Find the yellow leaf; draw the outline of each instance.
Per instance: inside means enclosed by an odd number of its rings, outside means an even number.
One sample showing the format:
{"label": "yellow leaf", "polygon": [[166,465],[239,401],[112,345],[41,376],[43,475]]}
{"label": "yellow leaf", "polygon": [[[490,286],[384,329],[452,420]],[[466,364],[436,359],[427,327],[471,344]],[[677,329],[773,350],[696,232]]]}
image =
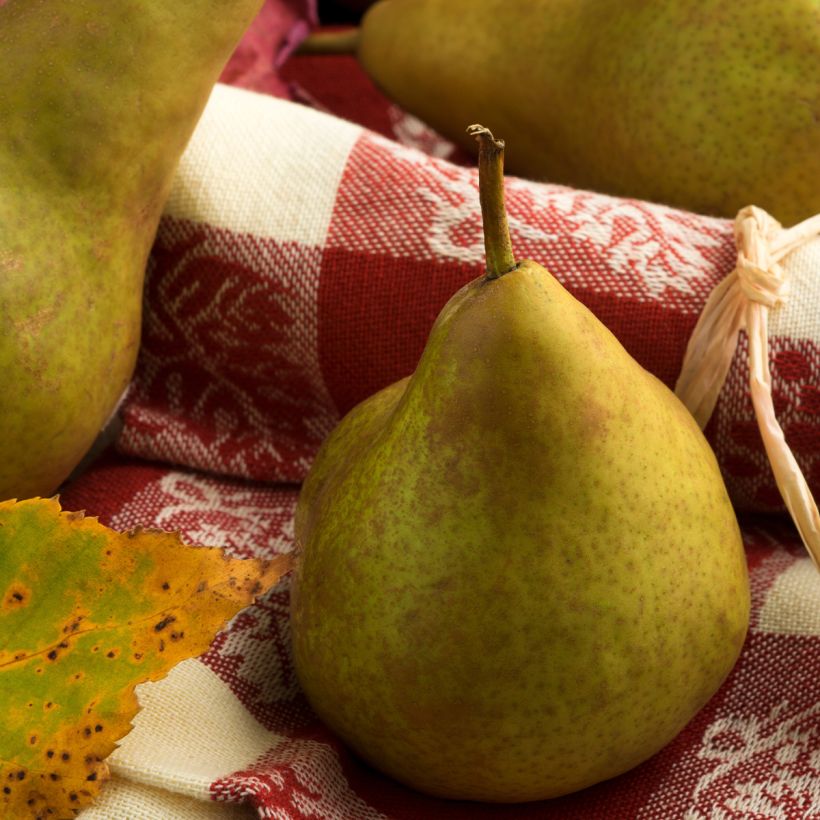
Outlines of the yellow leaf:
{"label": "yellow leaf", "polygon": [[291,568],[288,555],[269,561],[229,559],[220,548],[185,546],[177,534],[146,530],[118,533],[79,513],[64,512],[55,498],[0,502],[0,815],[15,818],[71,818],[92,801],[107,773],[105,760],[129,729],[139,706],[133,690],[138,683],[163,677],[178,661],[204,653],[223,624]]}

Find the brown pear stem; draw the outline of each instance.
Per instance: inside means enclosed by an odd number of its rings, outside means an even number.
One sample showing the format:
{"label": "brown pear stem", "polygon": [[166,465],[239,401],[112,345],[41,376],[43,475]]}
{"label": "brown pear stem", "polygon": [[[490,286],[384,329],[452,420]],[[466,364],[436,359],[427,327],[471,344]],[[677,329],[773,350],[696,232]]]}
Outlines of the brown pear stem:
{"label": "brown pear stem", "polygon": [[504,141],[495,139],[489,129],[480,125],[471,125],[467,130],[469,134],[475,137],[479,144],[478,164],[479,170],[479,195],[482,214],[487,274],[488,279],[497,278],[513,270],[517,267],[512,248],[505,206],[503,162],[504,154]]}
{"label": "brown pear stem", "polygon": [[359,29],[354,27],[348,29],[325,31],[316,31],[307,36],[299,45],[295,51],[298,55],[355,55],[357,51],[359,42]]}

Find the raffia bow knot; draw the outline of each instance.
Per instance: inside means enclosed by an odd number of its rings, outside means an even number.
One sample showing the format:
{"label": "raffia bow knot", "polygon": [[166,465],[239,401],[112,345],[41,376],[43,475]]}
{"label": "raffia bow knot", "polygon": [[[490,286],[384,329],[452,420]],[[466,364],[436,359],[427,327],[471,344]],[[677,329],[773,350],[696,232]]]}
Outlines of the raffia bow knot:
{"label": "raffia bow knot", "polygon": [[740,330],[745,328],[748,338],[750,391],[755,414],[769,461],[781,495],[815,564],[820,568],[820,513],[774,414],[768,358],[768,311],[783,304],[788,296],[789,284],[780,260],[804,243],[820,234],[820,214],[786,230],[763,209],[750,205],[738,212],[734,228],[737,256],[736,267],[711,293],[690,338],[675,391],[703,429],[710,418],[732,362]]}
{"label": "raffia bow knot", "polygon": [[750,206],[741,210],[735,219],[734,232],[737,251],[736,271],[739,279],[739,285],[746,298],[771,308],[785,303],[790,289],[782,267],[771,259],[771,249],[777,238],[783,231],[782,225],[761,208]]}

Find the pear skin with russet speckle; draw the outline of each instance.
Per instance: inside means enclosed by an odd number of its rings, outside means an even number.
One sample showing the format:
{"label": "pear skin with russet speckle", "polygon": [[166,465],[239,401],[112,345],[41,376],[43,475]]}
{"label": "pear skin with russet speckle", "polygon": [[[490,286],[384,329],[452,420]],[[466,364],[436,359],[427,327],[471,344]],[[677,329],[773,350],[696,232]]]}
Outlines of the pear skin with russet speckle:
{"label": "pear skin with russet speckle", "polygon": [[530,801],[563,795],[617,775],[650,757],[673,739],[719,688],[740,654],[750,617],[747,568],[738,526],[713,453],[691,415],[667,387],[637,364],[599,320],[533,260],[508,265],[502,252],[500,267],[462,287],[440,312],[414,374],[355,407],[326,441],[302,490],[297,518],[299,553],[293,580],[292,621],[294,660],[299,680],[316,712],[351,747],[376,767],[420,791],[449,798],[504,802]]}
{"label": "pear skin with russet speckle", "polygon": [[510,172],[533,179],[668,204],[696,212],[731,218],[750,203],[765,209],[786,226],[820,213],[820,5],[814,0],[732,0],[675,0],[658,4],[632,0],[380,0],[367,11],[359,31],[357,53],[365,70],[391,99],[467,150],[473,146],[461,123],[480,120],[499,133],[516,136],[507,160]]}
{"label": "pear skin with russet speckle", "polygon": [[195,0],[188,2],[81,0],[51,4],[33,0],[0,1],[0,307],[0,499],[51,495],[76,467],[106,423],[130,381],[139,348],[144,275],[150,249],[177,164],[225,62],[263,0]]}

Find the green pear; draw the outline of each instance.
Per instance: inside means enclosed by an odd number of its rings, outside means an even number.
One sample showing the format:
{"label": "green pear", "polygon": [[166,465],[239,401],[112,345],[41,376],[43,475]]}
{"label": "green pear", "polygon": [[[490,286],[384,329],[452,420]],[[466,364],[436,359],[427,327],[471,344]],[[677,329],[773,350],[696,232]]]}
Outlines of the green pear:
{"label": "green pear", "polygon": [[817,0],[672,0],[662,3],[628,0],[383,0],[368,9],[361,26],[357,55],[365,69],[387,94],[446,136],[469,148],[460,124],[478,119],[501,133],[515,133],[516,141],[507,161],[509,170],[522,176],[670,204],[698,212],[734,217],[740,208],[756,203],[787,225],[820,212],[820,11]]}
{"label": "green pear", "polygon": [[263,0],[57,0],[6,0],[0,3],[0,300],[0,447],[0,498],[46,495],[54,491],[81,459],[105,423],[130,380],[139,344],[143,279],[147,258],[177,163],[222,68]]}
{"label": "green pear", "polygon": [[607,329],[542,267],[530,259],[514,264],[504,215],[499,142],[475,126],[482,145],[479,165],[489,272],[460,289],[439,313],[415,373],[354,407],[324,443],[300,494],[296,521],[297,551],[291,610],[294,662],[299,681],[317,714],[362,757],[399,780],[431,795],[487,801],[526,801],[562,795],[616,775],[648,758],[675,737],[718,688],[738,658],[748,625],[749,594],[746,564],[738,526],[713,453],[690,414],[669,389],[635,362]]}

